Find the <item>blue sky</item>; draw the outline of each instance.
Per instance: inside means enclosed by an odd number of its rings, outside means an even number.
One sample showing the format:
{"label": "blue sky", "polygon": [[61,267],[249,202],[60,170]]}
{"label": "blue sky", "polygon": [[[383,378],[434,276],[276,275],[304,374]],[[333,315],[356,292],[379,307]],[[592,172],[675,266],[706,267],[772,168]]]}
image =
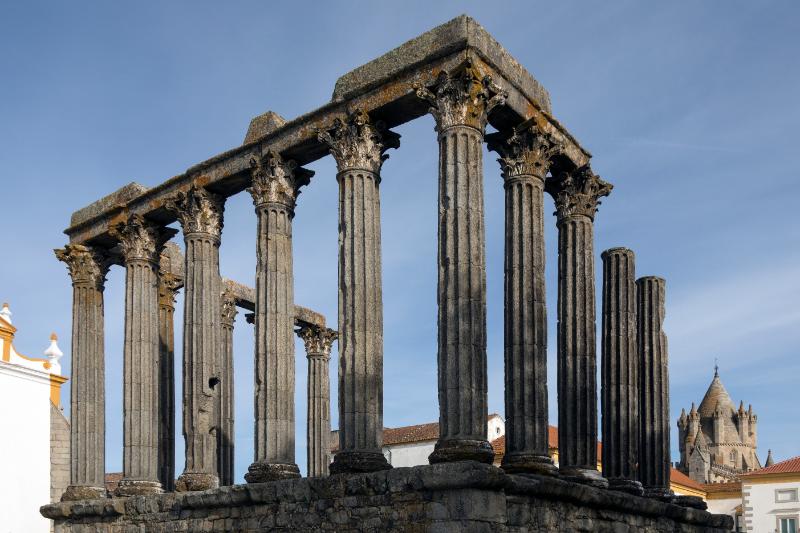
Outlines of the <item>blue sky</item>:
{"label": "blue sky", "polygon": [[[797,2],[534,2],[169,2],[137,3],[135,8],[108,2],[50,3],[31,1],[0,4],[0,221],[0,300],[11,302],[21,353],[40,355],[52,330],[58,332],[68,375],[71,290],[67,272],[50,251],[64,244],[70,213],[134,180],[150,187],[217,153],[241,143],[251,117],[270,109],[290,119],[327,102],[338,76],[462,12],[474,17],[551,92],[554,115],[594,154],[593,169],[616,186],[596,218],[598,274],[602,249],[622,245],[636,250],[638,275],[659,275],[667,278],[672,415],[703,397],[718,357],[721,376],[735,402],[752,403],[759,416],[759,457],[771,447],[777,459],[800,454],[797,391],[800,372],[800,188],[797,163],[800,82]],[[385,326],[385,425],[395,426],[436,420],[436,144],[431,117],[398,128],[403,143],[384,166],[382,189]],[[337,191],[333,161],[326,158],[310,166],[317,174],[300,198],[294,229],[297,302],[323,312],[336,323]],[[502,272],[503,190],[494,154],[485,155],[488,302],[489,410],[503,412],[502,325]],[[117,266],[110,274],[106,292],[107,426],[107,470],[121,470],[121,372],[125,273]],[[227,201],[221,260],[223,275],[251,285],[255,266],[255,217],[249,197],[241,194]],[[236,471],[239,479],[252,459],[252,330],[240,314],[236,324]],[[550,216],[547,226],[551,423],[555,423],[556,222]],[[305,468],[305,357],[297,344],[297,460]],[[182,441],[179,437],[178,471],[183,468]],[[180,340],[180,299],[175,338]],[[673,460],[678,458],[673,421]]]}

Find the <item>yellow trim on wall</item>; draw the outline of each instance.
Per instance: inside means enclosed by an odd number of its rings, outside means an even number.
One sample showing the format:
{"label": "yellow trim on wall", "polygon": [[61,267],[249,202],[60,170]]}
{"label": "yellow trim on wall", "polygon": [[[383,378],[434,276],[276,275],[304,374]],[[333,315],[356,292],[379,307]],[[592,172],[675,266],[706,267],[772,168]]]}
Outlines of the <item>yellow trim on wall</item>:
{"label": "yellow trim on wall", "polygon": [[60,402],[61,394],[61,385],[65,383],[68,379],[68,378],[54,374],[50,374],[50,398],[52,403],[57,407],[61,406]]}
{"label": "yellow trim on wall", "polygon": [[751,474],[742,478],[742,484],[760,484],[782,482],[800,482],[800,473],[774,473],[772,474],[761,474],[757,475]]}

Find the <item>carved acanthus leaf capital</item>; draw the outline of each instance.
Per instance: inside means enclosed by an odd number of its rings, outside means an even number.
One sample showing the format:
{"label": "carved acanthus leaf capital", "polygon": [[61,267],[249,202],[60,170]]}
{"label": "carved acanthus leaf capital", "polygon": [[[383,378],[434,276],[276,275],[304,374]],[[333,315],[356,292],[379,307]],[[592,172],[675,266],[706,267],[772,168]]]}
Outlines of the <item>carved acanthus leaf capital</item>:
{"label": "carved acanthus leaf capital", "polygon": [[189,235],[195,233],[204,233],[219,238],[223,227],[224,197],[193,185],[188,192],[179,192],[166,202],[165,207],[175,213],[182,226],[184,235]]}
{"label": "carved acanthus leaf capital", "polygon": [[330,354],[333,342],[338,338],[338,332],[332,329],[323,327],[318,325],[308,324],[304,324],[296,330],[297,335],[304,341],[306,349],[307,355],[318,355],[329,356]]}
{"label": "carved acanthus leaf capital", "polygon": [[504,104],[509,94],[495,83],[490,75],[483,75],[469,59],[452,73],[441,71],[434,87],[430,89],[418,83],[414,85],[415,95],[430,104],[429,112],[434,116],[437,124],[436,130],[440,133],[453,126],[469,126],[477,129],[483,133],[488,120],[488,114],[496,107]]}
{"label": "carved acanthus leaf capital", "polygon": [[74,285],[84,284],[93,286],[99,290],[103,290],[106,279],[106,275],[111,264],[109,254],[92,247],[79,244],[68,244],[63,248],[54,250],[57,259],[66,264]]}
{"label": "carved acanthus leaf capital", "polygon": [[235,297],[231,291],[223,290],[221,296],[221,310],[222,324],[232,329],[237,312]]}
{"label": "carved acanthus leaf capital", "polygon": [[327,145],[331,154],[336,161],[339,172],[358,169],[379,174],[384,161],[390,157],[384,152],[390,148],[398,148],[400,144],[400,135],[386,129],[382,122],[371,123],[368,114],[360,110],[356,110],[347,116],[346,120],[336,119],[330,129],[318,132],[318,140]]}
{"label": "carved acanthus leaf capital", "polygon": [[534,123],[527,121],[513,130],[510,135],[498,133],[487,135],[487,141],[489,149],[497,152],[501,157],[497,159],[501,166],[503,178],[507,180],[521,176],[535,176],[543,181],[549,169],[553,158],[563,151],[563,145],[551,134],[543,131]]}
{"label": "carved acanthus leaf capital", "polygon": [[611,184],[603,180],[591,170],[588,164],[572,172],[563,172],[546,180],[545,189],[555,200],[558,221],[574,216],[585,216],[593,220],[602,197],[608,196],[613,188]]}
{"label": "carved acanthus leaf capital", "polygon": [[135,214],[130,216],[127,221],[118,223],[110,229],[110,235],[119,241],[125,263],[141,260],[157,263],[166,242],[177,233],[177,230],[147,221],[141,215]]}
{"label": "carved acanthus leaf capital", "polygon": [[279,203],[293,210],[295,206],[297,197],[300,193],[300,187],[308,184],[314,172],[297,166],[294,160],[284,161],[279,154],[270,150],[261,158],[251,158],[250,163],[252,179],[252,185],[247,190],[252,196],[255,207],[271,203]]}
{"label": "carved acanthus leaf capital", "polygon": [[183,280],[174,274],[167,272],[159,272],[159,278],[158,289],[159,305],[162,307],[167,307],[174,309],[176,295],[178,290],[183,287]]}

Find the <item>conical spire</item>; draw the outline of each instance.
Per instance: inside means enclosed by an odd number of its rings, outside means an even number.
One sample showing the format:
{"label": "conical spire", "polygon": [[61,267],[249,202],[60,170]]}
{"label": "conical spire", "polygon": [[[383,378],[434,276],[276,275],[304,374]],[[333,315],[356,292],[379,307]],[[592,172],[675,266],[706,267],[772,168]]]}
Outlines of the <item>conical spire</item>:
{"label": "conical spire", "polygon": [[692,402],[690,411],[689,415],[692,419],[693,418],[698,416],[698,412],[694,402]]}
{"label": "conical spire", "polygon": [[768,455],[765,463],[765,467],[773,466],[774,462],[774,461],[771,449],[768,450]]}
{"label": "conical spire", "polygon": [[715,365],[715,373],[711,383],[704,397],[699,406],[698,411],[701,417],[713,417],[718,407],[720,412],[733,414],[735,411],[732,400],[722,383],[718,373],[718,367]]}
{"label": "conical spire", "polygon": [[745,414],[744,406],[743,401],[740,401],[740,405],[738,411],[739,415],[742,416]]}

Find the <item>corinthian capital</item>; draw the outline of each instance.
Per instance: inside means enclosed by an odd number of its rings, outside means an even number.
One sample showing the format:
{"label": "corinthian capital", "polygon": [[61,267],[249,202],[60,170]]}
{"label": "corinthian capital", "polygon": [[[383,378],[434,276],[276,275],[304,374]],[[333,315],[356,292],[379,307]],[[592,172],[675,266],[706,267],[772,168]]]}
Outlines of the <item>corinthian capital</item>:
{"label": "corinthian capital", "polygon": [[430,89],[418,83],[414,85],[415,94],[430,104],[429,112],[434,116],[437,124],[437,131],[441,133],[450,127],[460,125],[473,127],[483,132],[487,123],[489,112],[496,107],[504,104],[509,94],[494,83],[491,76],[483,74],[468,60],[452,73],[441,72],[434,87]]}
{"label": "corinthian capital", "polygon": [[178,192],[174,197],[167,201],[165,207],[175,213],[181,224],[185,235],[196,233],[207,233],[219,239],[223,225],[224,198],[205,189],[193,186],[188,192]]}
{"label": "corinthian capital", "polygon": [[275,152],[270,150],[261,158],[252,158],[250,162],[252,179],[252,186],[246,190],[251,194],[256,207],[271,203],[281,204],[293,211],[300,187],[308,184],[314,173],[297,165],[293,160],[285,161]]}
{"label": "corinthian capital", "polygon": [[91,247],[79,244],[68,244],[63,248],[54,250],[57,259],[65,263],[68,269],[74,285],[80,284],[84,284],[93,286],[100,290],[104,289],[105,277],[111,264],[108,254]]}
{"label": "corinthian capital", "polygon": [[304,341],[306,349],[307,355],[318,355],[329,356],[333,343],[338,337],[338,332],[332,329],[312,324],[304,324],[296,330],[297,335]]}
{"label": "corinthian capital", "polygon": [[163,308],[166,307],[174,309],[175,300],[177,292],[183,285],[183,281],[173,274],[165,272],[160,272],[158,282],[158,296],[159,306]]}
{"label": "corinthian capital", "polygon": [[603,180],[591,170],[590,166],[586,165],[572,172],[564,172],[546,180],[545,189],[555,200],[558,221],[574,216],[585,216],[593,220],[597,209],[600,204],[600,198],[609,195],[614,186]]}
{"label": "corinthian capital", "polygon": [[126,263],[138,260],[148,261],[157,264],[161,253],[166,242],[177,233],[175,229],[164,227],[146,220],[140,215],[134,214],[125,222],[121,222],[110,228],[110,234],[119,241],[124,259]]}
{"label": "corinthian capital", "polygon": [[346,120],[336,119],[330,130],[318,132],[318,140],[326,144],[329,148],[331,155],[335,158],[339,172],[358,169],[379,174],[382,164],[389,156],[385,154],[386,149],[399,147],[399,135],[386,129],[383,122],[371,123],[368,114],[360,110],[356,110],[348,115]]}
{"label": "corinthian capital", "polygon": [[521,176],[535,176],[543,181],[549,169],[553,157],[562,151],[563,147],[551,134],[541,131],[532,118],[512,130],[511,134],[495,133],[486,136],[489,149],[497,152],[501,156],[498,160],[501,166],[503,178],[507,180]]}
{"label": "corinthian capital", "polygon": [[233,327],[237,312],[234,294],[228,290],[223,290],[221,296],[221,307],[222,325],[231,328]]}

